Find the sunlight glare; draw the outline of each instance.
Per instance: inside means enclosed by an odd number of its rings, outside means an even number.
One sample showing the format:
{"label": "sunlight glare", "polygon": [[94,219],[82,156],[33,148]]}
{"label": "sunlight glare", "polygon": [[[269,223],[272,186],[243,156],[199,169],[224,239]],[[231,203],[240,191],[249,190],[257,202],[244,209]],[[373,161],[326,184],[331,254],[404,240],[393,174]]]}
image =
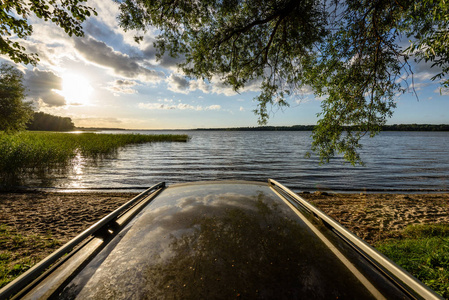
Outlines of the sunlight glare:
{"label": "sunlight glare", "polygon": [[63,80],[61,95],[65,98],[68,104],[77,105],[85,105],[89,104],[90,96],[93,92],[93,88],[91,87],[90,83],[86,77],[78,74],[70,73],[62,76]]}

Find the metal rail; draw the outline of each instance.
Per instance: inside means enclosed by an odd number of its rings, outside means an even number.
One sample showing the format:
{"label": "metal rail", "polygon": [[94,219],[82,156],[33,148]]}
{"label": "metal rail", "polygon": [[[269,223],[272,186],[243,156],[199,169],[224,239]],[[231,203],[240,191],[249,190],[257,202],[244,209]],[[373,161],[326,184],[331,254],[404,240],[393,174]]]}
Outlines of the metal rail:
{"label": "metal rail", "polygon": [[351,232],[343,226],[320,210],[281,184],[274,180],[268,178],[268,184],[273,187],[276,187],[293,199],[297,203],[309,211],[328,225],[338,234],[375,262],[379,266],[384,270],[385,270],[396,279],[410,289],[420,297],[424,299],[442,299],[441,297],[410,274],[398,266],[371,246]]}
{"label": "metal rail", "polygon": [[117,209],[106,216],[60,248],[37,264],[0,290],[0,299],[7,299],[25,287],[59,259],[71,251],[87,238],[104,229],[109,224],[128,211],[132,207],[144,199],[150,194],[165,187],[165,182],[161,182],[149,188],[121,206]]}

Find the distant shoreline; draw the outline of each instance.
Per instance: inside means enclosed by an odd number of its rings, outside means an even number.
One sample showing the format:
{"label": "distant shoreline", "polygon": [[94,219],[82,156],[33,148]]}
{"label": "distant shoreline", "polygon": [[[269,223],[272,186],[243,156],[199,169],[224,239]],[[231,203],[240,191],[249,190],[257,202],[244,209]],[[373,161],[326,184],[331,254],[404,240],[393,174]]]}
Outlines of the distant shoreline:
{"label": "distant shoreline", "polygon": [[[211,128],[180,129],[135,129],[113,128],[80,127],[76,127],[74,131],[103,131],[107,130],[122,131],[313,131],[316,125],[294,125],[292,126],[266,126],[244,127]],[[449,131],[449,124],[395,124],[393,125],[385,125],[382,127],[382,131],[426,131],[424,132],[433,131]]]}

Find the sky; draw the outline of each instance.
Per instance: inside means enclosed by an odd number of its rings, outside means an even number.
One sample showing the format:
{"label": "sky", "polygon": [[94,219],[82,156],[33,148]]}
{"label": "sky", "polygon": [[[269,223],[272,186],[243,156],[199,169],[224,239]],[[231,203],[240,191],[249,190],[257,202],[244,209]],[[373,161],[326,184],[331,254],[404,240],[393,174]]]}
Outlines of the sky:
{"label": "sky", "polygon": [[[36,110],[60,116],[70,117],[77,127],[99,127],[137,129],[180,129],[258,126],[257,117],[253,112],[257,105],[253,98],[258,95],[258,86],[253,84],[236,93],[230,88],[222,84],[215,78],[207,83],[201,80],[185,78],[176,66],[177,60],[166,56],[157,62],[153,45],[156,30],[151,28],[145,33],[143,42],[138,44],[134,41],[135,31],[124,32],[118,25],[117,17],[119,12],[117,3],[112,1],[92,0],[88,4],[96,8],[98,15],[90,18],[83,24],[84,38],[70,37],[60,28],[49,22],[45,22],[35,17],[30,18],[35,33],[22,43],[29,51],[38,53],[41,62],[35,67],[28,65],[16,65],[24,73],[25,85],[28,90],[28,100],[33,101]],[[430,69],[428,63],[414,66],[414,88],[417,94],[408,92],[396,98],[397,107],[392,118],[388,119],[388,124],[449,124],[449,91],[440,89],[440,83],[429,80],[437,72]],[[289,99],[290,107],[281,109],[273,108],[267,125],[274,126],[309,125],[316,124],[318,119],[316,114],[320,112],[320,99],[305,91],[293,98]],[[0,62],[9,61],[8,57],[0,55]]]}

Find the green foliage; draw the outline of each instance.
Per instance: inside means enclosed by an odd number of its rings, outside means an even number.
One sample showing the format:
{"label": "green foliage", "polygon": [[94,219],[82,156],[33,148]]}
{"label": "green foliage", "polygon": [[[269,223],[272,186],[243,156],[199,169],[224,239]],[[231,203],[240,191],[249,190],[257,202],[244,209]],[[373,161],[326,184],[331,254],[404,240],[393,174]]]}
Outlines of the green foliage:
{"label": "green foliage", "polygon": [[438,293],[445,298],[449,299],[449,224],[432,224],[430,225],[414,225],[407,227],[402,233],[402,238],[397,240],[390,240],[383,242],[377,246],[377,249]]}
{"label": "green foliage", "polygon": [[432,67],[436,66],[441,68],[441,72],[434,76],[431,80],[441,80],[444,87],[449,88],[449,79],[445,78],[449,70],[448,60],[449,58],[449,4],[445,1],[424,0],[415,2],[409,21],[413,28],[408,34],[409,37],[413,37],[410,47],[407,50],[410,55],[416,55],[419,61],[432,62]]}
{"label": "green foliage", "polygon": [[71,119],[72,118],[67,117],[63,117],[57,116],[52,115],[41,112],[34,112],[31,122],[27,124],[27,130],[50,131],[69,131],[75,128],[74,124]]}
{"label": "green foliage", "polygon": [[0,131],[12,132],[25,129],[26,123],[30,120],[32,113],[31,104],[28,102],[24,102],[25,96],[25,89],[22,82],[23,78],[23,74],[11,65],[5,64],[1,64],[0,67]]}
{"label": "green foliage", "polygon": [[[259,117],[259,124],[266,124],[270,114],[270,106],[288,106],[288,100],[301,92],[303,88],[311,89],[316,96],[323,98],[320,119],[314,131],[312,149],[318,153],[323,163],[340,153],[352,164],[362,163],[358,151],[361,147],[359,140],[365,135],[375,136],[393,113],[395,106],[394,97],[408,88],[408,81],[403,79],[411,73],[410,58],[428,61],[443,69],[434,79],[441,79],[447,73],[449,62],[448,6],[444,0],[408,1],[366,1],[344,0],[324,1],[268,0],[184,1],[126,0],[119,1],[121,10],[120,21],[123,28],[144,30],[150,26],[156,26],[160,31],[155,45],[160,59],[167,52],[170,56],[186,58],[179,66],[187,76],[209,80],[216,76],[237,91],[250,84],[259,83],[261,91],[256,99],[258,106],[255,112]],[[402,49],[399,43],[404,36],[412,40],[409,49]]]}
{"label": "green foliage", "polygon": [[0,186],[9,184],[21,176],[29,176],[41,172],[45,173],[55,169],[65,169],[70,167],[72,160],[78,155],[84,158],[100,158],[106,155],[114,154],[120,148],[130,144],[134,144],[154,142],[186,142],[189,136],[183,135],[149,135],[127,134],[105,134],[85,133],[79,134],[44,132],[22,132],[8,135],[0,132],[0,176],[3,182],[0,181]]}
{"label": "green foliage", "polygon": [[25,39],[33,33],[33,27],[29,24],[28,19],[33,15],[46,21],[51,21],[63,29],[70,36],[82,36],[83,33],[81,25],[84,20],[92,14],[97,15],[96,11],[90,7],[83,4],[88,0],[42,0],[38,1],[12,0],[2,0],[0,7],[0,53],[8,55],[15,63],[36,64],[38,60],[37,55],[26,53],[25,47],[21,45],[17,39]]}

